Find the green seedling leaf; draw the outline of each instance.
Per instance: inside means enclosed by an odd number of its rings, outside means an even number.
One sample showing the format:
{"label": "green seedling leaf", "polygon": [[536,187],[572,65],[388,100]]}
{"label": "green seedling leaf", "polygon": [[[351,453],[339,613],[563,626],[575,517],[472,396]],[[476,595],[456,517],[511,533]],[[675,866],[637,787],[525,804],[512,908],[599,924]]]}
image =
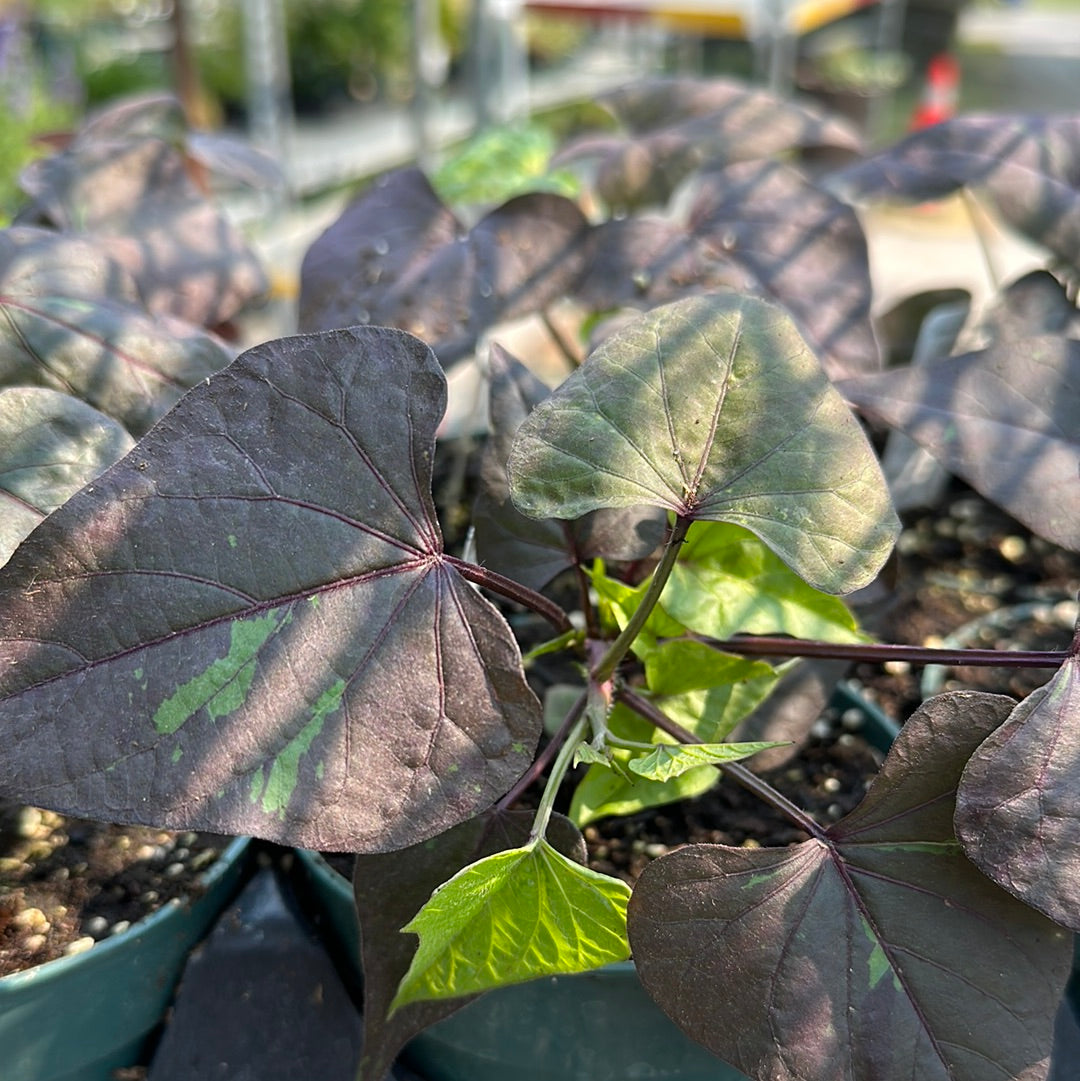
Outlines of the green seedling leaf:
{"label": "green seedling leaf", "polygon": [[[570,819],[579,827],[608,816],[634,814],[642,810],[698,796],[712,788],[720,779],[720,772],[713,765],[702,765],[662,781],[632,774],[629,764],[638,752],[612,747],[610,751],[612,762],[590,766],[574,791],[569,812]],[[651,724],[624,706],[617,704],[608,717],[608,725],[613,734],[623,739],[646,743],[659,738]]]}
{"label": "green seedling leaf", "polygon": [[863,413],[903,431],[953,473],[1043,537],[1070,550],[1080,550],[1080,487],[1076,482],[1076,464],[1080,446],[1080,342],[1057,336],[1044,335],[1017,341],[1007,341],[983,351],[939,359],[929,365],[898,369],[842,382],[839,388]]}
{"label": "green seedling leaf", "polygon": [[692,690],[704,690],[773,675],[775,671],[768,663],[724,653],[703,642],[691,639],[660,642],[644,656],[647,687],[653,695],[676,696]]}
{"label": "green seedling leaf", "polygon": [[647,991],[686,1033],[750,1077],[775,1081],[810,1081],[838,1077],[873,1078],[877,1081],[985,1081],[988,1075],[1032,1081],[1045,1076],[1052,1041],[1054,1016],[1072,961],[1072,935],[992,883],[966,857],[952,831],[956,789],[963,767],[980,742],[1007,717],[1014,703],[1001,696],[958,692],[931,699],[906,723],[863,801],[853,812],[809,841],[783,848],[750,850],[717,845],[691,845],[654,860],[641,874],[629,907],[629,934],[637,969]]}
{"label": "green seedling leaf", "polygon": [[134,441],[118,423],[77,399],[44,388],[20,387],[0,391],[0,564],[4,563],[26,535],[48,514],[129,450]]}
{"label": "green seedling leaf", "polygon": [[595,764],[603,767],[610,768],[612,764],[607,755],[597,750],[590,744],[586,742],[581,742],[575,752],[572,764],[575,767],[581,764]]}
{"label": "green seedling leaf", "polygon": [[659,745],[650,754],[630,759],[629,768],[633,773],[651,780],[664,782],[703,765],[717,765],[738,761],[768,749],[785,744],[776,742],[697,744],[675,746]]}
{"label": "green seedling leaf", "polygon": [[566,170],[549,171],[549,162],[555,147],[555,137],[545,126],[520,122],[512,126],[486,128],[444,161],[432,177],[432,184],[444,201],[453,205],[493,204],[530,191],[549,191],[569,197],[577,196],[580,186],[573,174]]}
{"label": "green seedling leaf", "polygon": [[390,1010],[419,1000],[455,997],[544,976],[586,971],[630,957],[625,934],[625,913],[631,887],[567,859],[542,838],[517,849],[490,856],[461,871],[437,891],[404,930],[420,935],[420,945]]}
{"label": "green seedling leaf", "polygon": [[520,427],[509,461],[512,498],[519,510],[531,516],[573,518],[601,507],[658,505],[685,519],[730,521],[751,530],[810,585],[828,592],[845,592],[869,583],[889,556],[898,526],[875,455],[858,424],[785,313],[751,297],[726,295],[691,298],[651,311],[608,339]]}
{"label": "green seedling leaf", "polygon": [[468,230],[444,206],[420,169],[408,168],[386,175],[359,196],[308,250],[301,269],[300,326],[307,331],[367,323],[400,327],[428,341],[446,366],[472,352],[481,333],[498,321],[539,311],[570,289],[584,267],[589,225],[575,203],[561,196],[539,192],[517,197],[492,210]]}
{"label": "green seedling leaf", "polygon": [[1076,719],[1080,714],[1080,657],[1070,656],[1050,681],[1015,707],[1005,724],[991,733],[972,756],[960,780],[955,821],[957,833],[968,856],[999,885],[1063,926],[1080,933],[1080,755]]}
{"label": "green seedling leaf", "polygon": [[[532,811],[486,812],[428,841],[391,853],[358,856],[355,866],[354,891],[360,924],[364,983],[364,1034],[360,1081],[382,1081],[402,1048],[413,1036],[469,1003],[473,996],[452,999],[424,1000],[401,1006],[389,1018],[390,1004],[416,953],[416,937],[398,932],[440,886],[469,864],[501,851],[522,846],[528,839],[534,816]],[[549,821],[546,838],[559,852],[577,863],[585,863],[586,851],[581,834],[566,818],[555,813]]]}
{"label": "green seedling leaf", "polygon": [[780,676],[780,671],[769,664],[725,654],[704,643],[691,640],[675,640],[661,643],[645,657],[646,684],[650,699],[671,719],[706,743],[723,741],[738,724],[770,695]]}
{"label": "green seedling leaf", "polygon": [[[601,616],[621,631],[627,624],[632,615],[640,605],[648,587],[648,581],[635,587],[608,576],[602,563],[598,561],[591,570],[590,578],[597,594]],[[658,637],[681,637],[688,630],[681,624],[667,616],[662,606],[657,604],[650,613],[643,629],[631,646],[634,653],[643,660],[655,650]]]}
{"label": "green seedling leaf", "polygon": [[573,522],[528,519],[517,511],[510,500],[506,461],[519,426],[532,409],[550,395],[547,387],[497,343],[490,350],[490,436],[482,459],[480,489],[473,516],[478,562],[539,591],[561,571],[598,557],[614,560],[636,560],[650,555],[661,543],[666,517],[660,508],[642,507],[596,511]]}
{"label": "green seedling leaf", "polygon": [[[90,817],[261,836],[289,844],[352,851],[384,851],[421,841],[487,808],[513,784],[530,761],[540,730],[540,706],[525,682],[515,641],[505,622],[444,556],[430,489],[435,430],[445,408],[446,382],[431,350],[399,330],[355,329],[265,343],[191,391],[128,455],[43,522],[0,571],[0,796]],[[94,739],[85,734],[89,716],[95,717]]]}

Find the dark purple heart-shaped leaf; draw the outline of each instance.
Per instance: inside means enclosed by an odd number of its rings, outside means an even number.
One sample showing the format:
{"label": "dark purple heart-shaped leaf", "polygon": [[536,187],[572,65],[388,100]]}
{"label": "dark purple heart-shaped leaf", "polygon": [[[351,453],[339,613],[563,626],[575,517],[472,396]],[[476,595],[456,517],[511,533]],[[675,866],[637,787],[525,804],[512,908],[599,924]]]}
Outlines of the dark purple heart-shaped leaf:
{"label": "dark purple heart-shaped leaf", "polygon": [[75,134],[75,139],[85,142],[140,138],[150,136],[174,141],[180,138],[186,126],[182,105],[176,96],[168,93],[152,92],[123,97],[88,115]]}
{"label": "dark purple heart-shaped leaf", "polygon": [[732,149],[729,161],[763,156],[796,146],[837,146],[857,150],[861,144],[850,125],[821,111],[732,79],[702,79],[691,77],[658,77],[639,80],[601,95],[598,99],[628,130],[640,133],[668,127],[684,120],[706,119],[728,129],[727,140]]}
{"label": "dark purple heart-shaped leaf", "polygon": [[958,692],[930,700],[906,723],[865,799],[854,812],[810,841],[786,848],[749,850],[707,845],[688,846],[652,862],[640,877],[629,907],[629,935],[645,989],[688,1034],[758,1081],[812,1081],[843,1077],[889,1081],[984,1081],[989,1076],[1029,1081],[1046,1076],[1055,1012],[1071,964],[1072,936],[980,875],[954,839],[952,821],[956,785],[969,754],[1008,714],[1012,701],[1000,696]]}
{"label": "dark purple heart-shaped leaf", "polygon": [[17,387],[0,391],[0,564],[4,563],[26,535],[48,514],[129,450],[134,441],[121,425],[80,400],[42,387]]}
{"label": "dark purple heart-shaped leaf", "polygon": [[980,328],[992,344],[1043,335],[1058,334],[1075,337],[1068,334],[1069,326],[1080,323],[1080,314],[1062,282],[1045,270],[1035,270],[1008,284],[995,299],[983,319]]}
{"label": "dark purple heart-shaped leaf", "polygon": [[702,80],[681,78],[644,80],[599,97],[628,135],[587,136],[568,145],[553,159],[556,164],[583,158],[599,158],[595,186],[607,205],[625,209],[666,202],[678,183],[699,167],[716,168],[736,162],[761,159],[799,147],[828,146],[860,151],[862,142],[846,123],[762,89],[727,80]]}
{"label": "dark purple heart-shaped leaf", "polygon": [[308,847],[380,852],[417,842],[477,813],[508,789],[529,762],[540,728],[540,706],[525,683],[517,647],[504,621],[444,557],[430,492],[434,433],[445,406],[445,381],[431,350],[398,330],[356,329],[266,343],[192,391],[120,462],[40,525],[0,573],[0,795],[86,816],[262,836]]}
{"label": "dark purple heart-shaped leaf", "polygon": [[271,191],[283,189],[288,181],[280,165],[273,155],[240,139],[217,132],[191,131],[186,137],[183,145],[188,158],[209,170],[215,177],[254,189]]}
{"label": "dark purple heart-shaped leaf", "polygon": [[498,345],[493,345],[490,354],[490,419],[492,432],[481,463],[481,488],[473,515],[478,562],[533,589],[542,589],[557,573],[596,556],[615,561],[642,559],[655,550],[662,538],[667,516],[659,508],[639,507],[596,511],[575,522],[529,519],[517,511],[510,499],[506,462],[518,427],[534,407],[549,396],[549,389],[516,359]]}
{"label": "dark purple heart-shaped leaf", "polygon": [[1080,265],[1080,117],[1073,115],[1008,115],[977,114],[957,117],[915,133],[873,157],[833,174],[828,184],[844,198],[857,201],[888,198],[922,201],[943,197],[963,186],[987,195],[1006,221],[1074,266]]}
{"label": "dark purple heart-shaped leaf", "polygon": [[1042,536],[1070,550],[1080,550],[1080,487],[1077,483],[1077,459],[1080,452],[1080,343],[1052,335],[1005,342],[988,350],[939,360],[929,365],[896,369],[842,381],[840,391],[863,413],[899,429],[927,449],[952,472]]}
{"label": "dark purple heart-shaped leaf", "polygon": [[300,326],[307,331],[364,323],[398,326],[427,340],[445,365],[471,352],[479,335],[496,321],[538,311],[565,293],[583,271],[588,223],[574,203],[560,196],[540,192],[511,199],[466,230],[443,205],[420,170],[408,169],[386,176],[361,195],[309,249],[301,270]]}
{"label": "dark purple heart-shaped leaf", "polygon": [[507,464],[514,504],[529,516],[575,518],[602,507],[659,506],[684,518],[732,522],[752,531],[808,583],[827,592],[849,592],[872,579],[891,551],[897,525],[876,457],[860,427],[785,312],[756,298],[720,294],[689,298],[648,312],[609,337],[521,426]]}
{"label": "dark purple heart-shaped leaf", "polygon": [[851,209],[814,186],[793,168],[772,162],[748,162],[704,173],[686,224],[633,218],[611,221],[598,230],[597,252],[578,295],[598,310],[623,304],[656,305],[690,294],[728,287],[777,301],[788,309],[833,377],[881,367],[870,315],[871,291],[867,245],[861,225]]}
{"label": "dark purple heart-shaped leaf", "polygon": [[0,294],[26,299],[55,296],[89,298],[108,298],[115,301],[137,305],[141,303],[137,285],[127,270],[91,239],[28,226],[19,226],[0,231]]}
{"label": "dark purple heart-shaped leaf", "polygon": [[136,278],[144,303],[153,312],[177,316],[199,325],[212,326],[227,321],[254,297],[264,294],[269,285],[260,264],[233,225],[203,196],[189,176],[183,154],[168,143],[152,137],[116,139],[77,139],[63,152],[34,162],[23,174],[22,183],[47,221],[65,230],[94,235],[96,242]]}
{"label": "dark purple heart-shaped leaf", "polygon": [[1064,926],[1080,933],[1080,737],[1076,724],[1080,711],[1080,659],[1074,651],[1050,681],[1017,705],[1004,725],[992,732],[973,755],[963,773],[958,791],[955,827],[969,857],[998,884]]}
{"label": "dark purple heart-shaped leaf", "polygon": [[0,326],[0,385],[40,385],[75,395],[121,422],[136,436],[143,433],[192,386],[227,365],[233,356],[222,340],[196,326],[167,316],[153,316],[130,304],[102,298],[88,299],[58,295],[26,296],[0,293],[0,311],[5,317]]}
{"label": "dark purple heart-shaped leaf", "polygon": [[[417,937],[401,933],[401,928],[413,918],[437,888],[469,864],[496,853],[521,846],[528,839],[535,815],[525,810],[480,815],[427,842],[392,853],[360,856],[355,863],[354,892],[360,922],[364,979],[364,1037],[360,1081],[381,1081],[402,1047],[416,1034],[473,1001],[477,996],[414,1002],[401,1007],[387,1020],[390,1005],[416,951]],[[555,814],[549,822],[546,838],[558,851],[583,864],[586,854],[582,835],[565,816]]]}

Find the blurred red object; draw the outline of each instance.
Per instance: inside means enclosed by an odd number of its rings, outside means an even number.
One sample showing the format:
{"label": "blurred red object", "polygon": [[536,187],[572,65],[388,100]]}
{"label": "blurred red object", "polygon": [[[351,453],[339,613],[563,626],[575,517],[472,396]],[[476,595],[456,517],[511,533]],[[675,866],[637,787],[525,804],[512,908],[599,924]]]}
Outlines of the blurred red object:
{"label": "blurred red object", "polygon": [[960,67],[956,57],[949,53],[940,53],[932,58],[927,67],[923,94],[920,102],[913,114],[909,126],[909,130],[919,130],[951,118],[956,113],[960,79]]}

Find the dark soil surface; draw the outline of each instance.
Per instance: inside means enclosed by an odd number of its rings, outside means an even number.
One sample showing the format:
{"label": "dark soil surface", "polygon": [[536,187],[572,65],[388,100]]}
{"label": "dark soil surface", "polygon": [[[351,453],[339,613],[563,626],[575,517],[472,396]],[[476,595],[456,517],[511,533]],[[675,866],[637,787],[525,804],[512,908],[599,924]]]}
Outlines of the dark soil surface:
{"label": "dark soil surface", "polygon": [[[898,547],[896,594],[868,627],[880,640],[915,645],[1012,649],[1063,650],[1069,647],[1077,614],[1076,598],[1080,587],[1080,554],[1069,552],[1031,534],[1026,528],[967,489],[958,487],[945,515],[937,512],[908,516]],[[868,697],[901,723],[927,695],[945,690],[972,689],[1012,695],[1019,699],[1047,681],[1054,672],[1052,668],[994,668],[918,669],[901,662],[882,667],[862,665],[854,672]]]}
{"label": "dark soil surface", "polygon": [[195,894],[199,888],[199,877],[215,860],[228,841],[208,834],[174,833],[148,828],[110,826],[67,818],[48,811],[0,804],[0,977],[66,955],[81,952],[138,921],[171,900]]}

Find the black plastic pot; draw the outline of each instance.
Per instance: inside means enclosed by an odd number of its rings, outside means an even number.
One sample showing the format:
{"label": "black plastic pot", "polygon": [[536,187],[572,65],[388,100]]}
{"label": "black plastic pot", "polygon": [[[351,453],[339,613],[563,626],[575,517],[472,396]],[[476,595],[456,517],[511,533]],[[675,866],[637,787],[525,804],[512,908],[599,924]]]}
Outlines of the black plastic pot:
{"label": "black plastic pot", "polygon": [[113,1081],[114,1070],[143,1063],[147,1044],[162,1019],[191,949],[200,941],[235,894],[247,864],[250,840],[242,838],[233,841],[201,879],[205,890],[192,900],[170,902],[158,911],[84,953],[59,959],[0,979],[0,1075],[6,1081]]}

